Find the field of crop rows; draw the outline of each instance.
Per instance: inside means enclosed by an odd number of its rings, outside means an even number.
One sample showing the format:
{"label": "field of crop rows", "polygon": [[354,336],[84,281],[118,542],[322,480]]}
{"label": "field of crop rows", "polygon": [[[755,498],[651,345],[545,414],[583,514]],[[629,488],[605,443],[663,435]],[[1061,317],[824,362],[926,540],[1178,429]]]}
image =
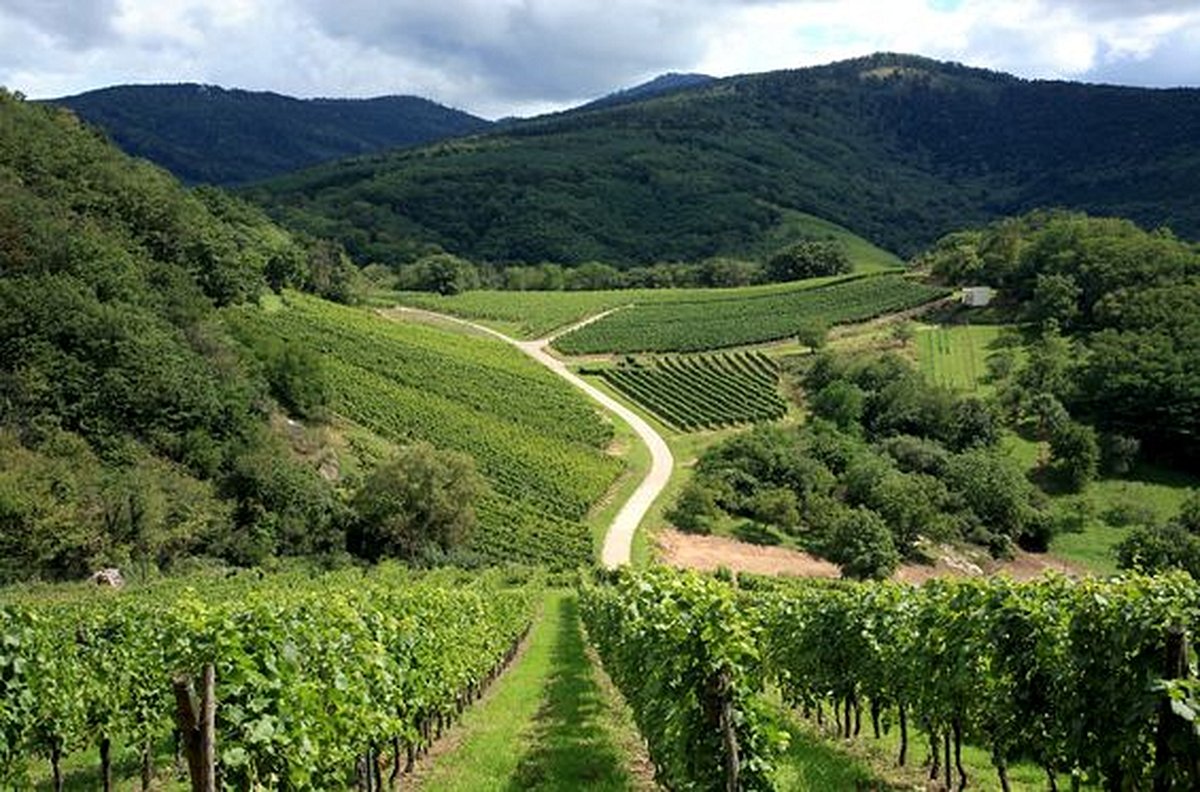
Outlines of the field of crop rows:
{"label": "field of crop rows", "polygon": [[773,420],[786,414],[786,404],[778,392],[779,374],[775,363],[763,354],[756,352],[737,352],[726,354],[670,357],[639,365],[626,365],[601,371],[605,380],[621,392],[676,428],[686,431]]}
{"label": "field of crop rows", "polygon": [[918,306],[947,295],[948,290],[915,282],[901,276],[890,275],[845,281],[813,289],[755,295],[744,298],[634,305],[572,332],[555,341],[554,346],[565,354],[657,352],[690,352],[767,342],[789,337],[813,322],[831,325],[865,320]]}
{"label": "field of crop rows", "polygon": [[511,335],[525,339],[537,338],[607,310],[635,305],[723,300],[739,300],[762,296],[790,294],[853,279],[859,275],[840,275],[803,280],[732,288],[657,288],[584,291],[523,291],[472,290],[453,295],[443,295],[426,292],[385,292],[374,295],[372,302],[385,306],[400,304],[486,322]]}
{"label": "field of crop rows", "polygon": [[502,343],[426,327],[389,322],[364,312],[292,295],[287,308],[270,313],[254,310],[230,312],[226,319],[239,336],[298,341],[322,352],[325,373],[333,390],[335,411],[386,440],[402,444],[424,439],[439,448],[469,453],[493,488],[478,510],[481,524],[471,548],[489,560],[517,560],[544,563],[557,568],[586,562],[591,553],[591,531],[579,522],[619,473],[621,463],[600,451],[612,432],[582,397],[543,368]]}

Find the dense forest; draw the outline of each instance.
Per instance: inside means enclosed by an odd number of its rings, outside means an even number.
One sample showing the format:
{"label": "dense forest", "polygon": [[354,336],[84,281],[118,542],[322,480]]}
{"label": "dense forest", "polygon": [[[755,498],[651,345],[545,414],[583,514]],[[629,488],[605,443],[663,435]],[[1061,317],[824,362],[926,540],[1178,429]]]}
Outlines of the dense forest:
{"label": "dense forest", "polygon": [[419,97],[391,96],[368,99],[298,99],[273,93],[223,89],[214,85],[121,85],[53,100],[106,131],[125,152],[154,161],[186,182],[231,185],[267,178],[326,161],[481,132],[491,126],[488,121]]}
{"label": "dense forest", "polygon": [[188,192],[163,170],[123,155],[66,109],[31,104],[10,93],[0,93],[0,577],[0,582],[31,576],[78,576],[106,563],[135,568],[165,568],[188,555],[211,555],[249,564],[277,554],[340,552],[345,509],[331,486],[311,465],[301,464],[267,422],[277,394],[298,382],[310,408],[321,400],[320,371],[310,352],[282,349],[263,360],[247,354],[228,336],[217,314],[219,307],[254,300],[268,283],[343,293],[354,269],[334,247],[296,238],[270,222],[260,211],[211,188]]}
{"label": "dense forest", "polygon": [[1042,206],[1062,206],[1127,217],[1151,226],[1167,224],[1186,237],[1200,233],[1200,206],[1191,187],[1200,175],[1200,90],[1155,90],[1037,81],[910,56],[878,55],[819,67],[728,78],[617,106],[572,111],[522,122],[480,137],[334,163],[255,186],[249,193],[279,220],[340,241],[360,263],[400,264],[439,248],[473,260],[506,263],[602,261],[620,266],[725,255],[761,259],[787,241],[788,210],[824,217],[903,255],[914,254],[948,231]]}
{"label": "dense forest", "polygon": [[950,234],[917,260],[936,278],[955,283],[982,283],[997,287],[1004,302],[1016,307],[1035,329],[1047,351],[1038,370],[1028,374],[1035,390],[1050,395],[1075,414],[1105,430],[1133,436],[1143,443],[1147,452],[1193,468],[1200,457],[1200,311],[1200,249],[1165,230],[1146,232],[1130,221],[1060,212],[1037,212],[1000,221],[981,230]]}

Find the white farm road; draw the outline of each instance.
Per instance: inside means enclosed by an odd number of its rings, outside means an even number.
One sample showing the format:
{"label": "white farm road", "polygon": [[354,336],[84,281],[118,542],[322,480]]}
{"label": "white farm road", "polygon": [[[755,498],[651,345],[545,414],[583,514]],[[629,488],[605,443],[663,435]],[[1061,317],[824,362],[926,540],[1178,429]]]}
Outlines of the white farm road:
{"label": "white farm road", "polygon": [[421,314],[464,325],[513,345],[583,392],[605,409],[625,421],[649,448],[651,455],[650,469],[631,496],[619,509],[606,533],[601,554],[601,564],[608,569],[629,564],[634,533],[653,503],[668,484],[674,465],[674,459],[666,442],[652,426],[630,409],[569,370],[564,362],[547,351],[549,344],[557,337],[606,316],[610,311],[599,314],[545,337],[530,341],[520,341],[489,327],[450,315],[418,309],[398,308],[401,313]]}

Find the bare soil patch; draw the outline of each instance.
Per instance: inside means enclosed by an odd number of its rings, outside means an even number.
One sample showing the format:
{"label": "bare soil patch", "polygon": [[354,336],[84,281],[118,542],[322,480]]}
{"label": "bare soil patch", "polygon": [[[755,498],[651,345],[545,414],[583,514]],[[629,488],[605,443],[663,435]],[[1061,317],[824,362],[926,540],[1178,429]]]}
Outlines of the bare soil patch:
{"label": "bare soil patch", "polygon": [[[726,537],[694,535],[668,529],[658,533],[659,558],[666,564],[679,568],[712,571],[722,567],[735,571],[755,574],[823,578],[840,578],[840,571],[836,565],[806,553],[783,547],[757,545]],[[894,580],[919,584],[936,577],[965,577],[1004,574],[1018,580],[1031,580],[1052,571],[1074,577],[1085,576],[1086,571],[1057,557],[1020,551],[1010,560],[981,559],[967,556],[950,548],[944,548],[932,564],[905,563],[893,576]]]}
{"label": "bare soil patch", "polygon": [[659,533],[657,539],[663,561],[672,566],[709,572],[723,566],[734,571],[759,574],[835,578],[841,576],[837,566],[811,555],[782,547],[756,545],[725,537],[693,535],[667,529]]}

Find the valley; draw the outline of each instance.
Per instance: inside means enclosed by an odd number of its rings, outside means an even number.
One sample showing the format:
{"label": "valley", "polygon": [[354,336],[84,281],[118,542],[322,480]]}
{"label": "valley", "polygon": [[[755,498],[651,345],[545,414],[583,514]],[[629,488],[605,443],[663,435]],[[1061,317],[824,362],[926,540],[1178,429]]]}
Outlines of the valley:
{"label": "valley", "polygon": [[878,54],[817,67],[721,78],[674,74],[561,112],[494,123],[413,97],[305,100],[201,85],[125,86],[45,103],[0,90],[0,789],[547,789],[1196,789],[1196,647],[1200,625],[1200,251],[1196,194],[1200,93],[1039,81],[907,55]]}

